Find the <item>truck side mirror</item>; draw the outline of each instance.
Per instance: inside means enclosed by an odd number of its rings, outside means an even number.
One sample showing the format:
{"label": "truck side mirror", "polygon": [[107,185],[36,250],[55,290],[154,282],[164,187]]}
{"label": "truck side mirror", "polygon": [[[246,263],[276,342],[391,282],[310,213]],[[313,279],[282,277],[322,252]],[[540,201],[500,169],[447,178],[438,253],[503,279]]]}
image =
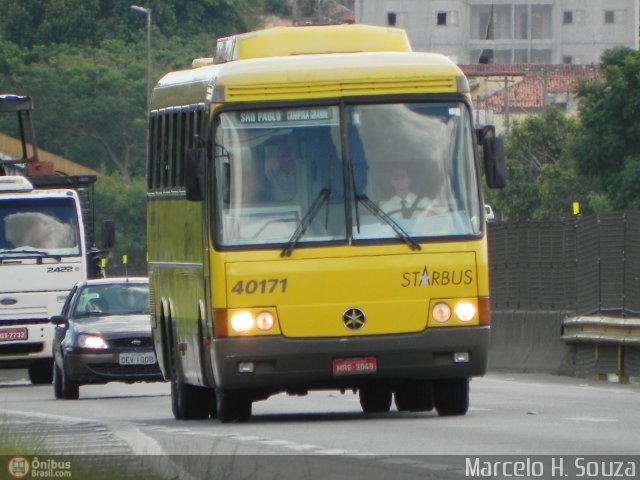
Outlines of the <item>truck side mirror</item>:
{"label": "truck side mirror", "polygon": [[114,247],[115,241],[115,225],[113,220],[104,220],[102,226],[102,230],[101,234],[102,238],[102,249],[110,249]]}
{"label": "truck side mirror", "polygon": [[495,128],[492,126],[486,126],[477,130],[478,142],[482,146],[484,163],[484,170],[487,186],[491,188],[504,188],[506,185],[506,166],[504,154],[504,146],[503,139],[495,137]]}
{"label": "truck side mirror", "polygon": [[206,152],[206,148],[194,148],[187,150],[185,157],[185,181],[186,197],[188,201],[203,201],[205,196],[205,191]]}
{"label": "truck side mirror", "polygon": [[54,324],[52,325],[60,326],[64,325],[68,323],[68,318],[62,315],[55,315],[50,318],[50,323]]}

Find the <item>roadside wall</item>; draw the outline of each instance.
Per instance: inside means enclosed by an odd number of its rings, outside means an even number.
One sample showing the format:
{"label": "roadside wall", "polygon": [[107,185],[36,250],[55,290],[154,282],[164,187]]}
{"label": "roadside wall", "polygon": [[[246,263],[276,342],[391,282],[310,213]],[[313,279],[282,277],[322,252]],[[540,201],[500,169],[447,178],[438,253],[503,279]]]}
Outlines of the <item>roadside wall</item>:
{"label": "roadside wall", "polygon": [[568,345],[561,339],[563,319],[579,315],[602,315],[640,318],[640,211],[587,216],[568,220],[537,222],[490,222],[488,231],[489,247],[492,317],[492,333],[489,368],[495,370],[530,371],[586,376],[623,372],[633,376],[640,375],[640,345],[625,345],[621,351],[618,345]]}

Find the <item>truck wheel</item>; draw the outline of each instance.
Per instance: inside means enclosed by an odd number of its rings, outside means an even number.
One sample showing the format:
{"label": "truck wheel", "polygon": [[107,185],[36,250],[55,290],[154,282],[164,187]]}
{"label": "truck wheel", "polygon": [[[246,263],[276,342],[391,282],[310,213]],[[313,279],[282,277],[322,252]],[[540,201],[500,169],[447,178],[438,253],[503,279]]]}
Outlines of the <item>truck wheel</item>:
{"label": "truck wheel", "polygon": [[221,423],[241,422],[245,422],[250,419],[252,412],[252,402],[250,398],[241,392],[226,391],[222,391],[217,393],[217,415]]}
{"label": "truck wheel", "polygon": [[61,388],[62,398],[66,400],[74,400],[79,398],[79,383],[70,379],[67,373],[65,371],[64,364],[63,362],[63,367],[61,370]]}
{"label": "truck wheel", "polygon": [[28,375],[30,380],[33,385],[38,385],[51,384],[53,379],[53,359],[38,359],[33,364],[28,367]]}
{"label": "truck wheel", "polygon": [[392,399],[392,392],[390,388],[385,385],[374,384],[359,388],[359,398],[361,407],[364,413],[386,413],[390,410]]}
{"label": "truck wheel", "polygon": [[461,379],[445,379],[436,381],[434,385],[434,401],[436,410],[440,416],[451,416],[464,415],[468,412],[469,398],[469,378]]}
{"label": "truck wheel", "polygon": [[433,410],[434,404],[434,399],[432,383],[429,381],[405,381],[396,388],[394,392],[394,400],[398,411],[409,411],[416,412]]}

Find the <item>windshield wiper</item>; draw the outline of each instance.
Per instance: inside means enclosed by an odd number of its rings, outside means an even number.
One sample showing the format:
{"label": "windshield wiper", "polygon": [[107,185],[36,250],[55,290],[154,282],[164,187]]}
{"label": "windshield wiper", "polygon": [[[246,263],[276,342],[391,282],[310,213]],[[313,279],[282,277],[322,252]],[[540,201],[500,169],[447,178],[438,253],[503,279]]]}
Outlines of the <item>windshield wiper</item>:
{"label": "windshield wiper", "polygon": [[302,237],[324,203],[327,202],[330,194],[330,188],[324,188],[319,193],[314,202],[301,221],[286,246],[281,252],[280,257],[286,257],[290,256],[298,241]]}
{"label": "windshield wiper", "polygon": [[402,241],[406,243],[412,250],[421,250],[421,246],[396,222],[388,215],[376,204],[372,201],[364,194],[356,195],[356,200],[361,203],[366,207],[378,218],[390,226]]}
{"label": "windshield wiper", "polygon": [[40,258],[45,257],[54,259],[60,262],[63,256],[56,254],[52,254],[47,251],[41,250],[31,247],[19,247],[14,249],[0,249],[0,254],[14,255],[18,257],[25,255],[36,255]]}

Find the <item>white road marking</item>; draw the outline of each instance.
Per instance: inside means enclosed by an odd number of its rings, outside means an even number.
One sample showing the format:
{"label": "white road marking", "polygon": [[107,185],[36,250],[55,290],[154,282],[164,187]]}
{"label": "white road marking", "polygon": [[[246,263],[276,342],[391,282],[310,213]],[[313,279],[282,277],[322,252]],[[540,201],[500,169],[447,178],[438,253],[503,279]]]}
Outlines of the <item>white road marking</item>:
{"label": "white road marking", "polygon": [[568,417],[564,419],[566,420],[573,421],[588,422],[592,422],[596,423],[603,422],[607,422],[614,423],[620,421],[617,419],[606,418],[588,417]]}

